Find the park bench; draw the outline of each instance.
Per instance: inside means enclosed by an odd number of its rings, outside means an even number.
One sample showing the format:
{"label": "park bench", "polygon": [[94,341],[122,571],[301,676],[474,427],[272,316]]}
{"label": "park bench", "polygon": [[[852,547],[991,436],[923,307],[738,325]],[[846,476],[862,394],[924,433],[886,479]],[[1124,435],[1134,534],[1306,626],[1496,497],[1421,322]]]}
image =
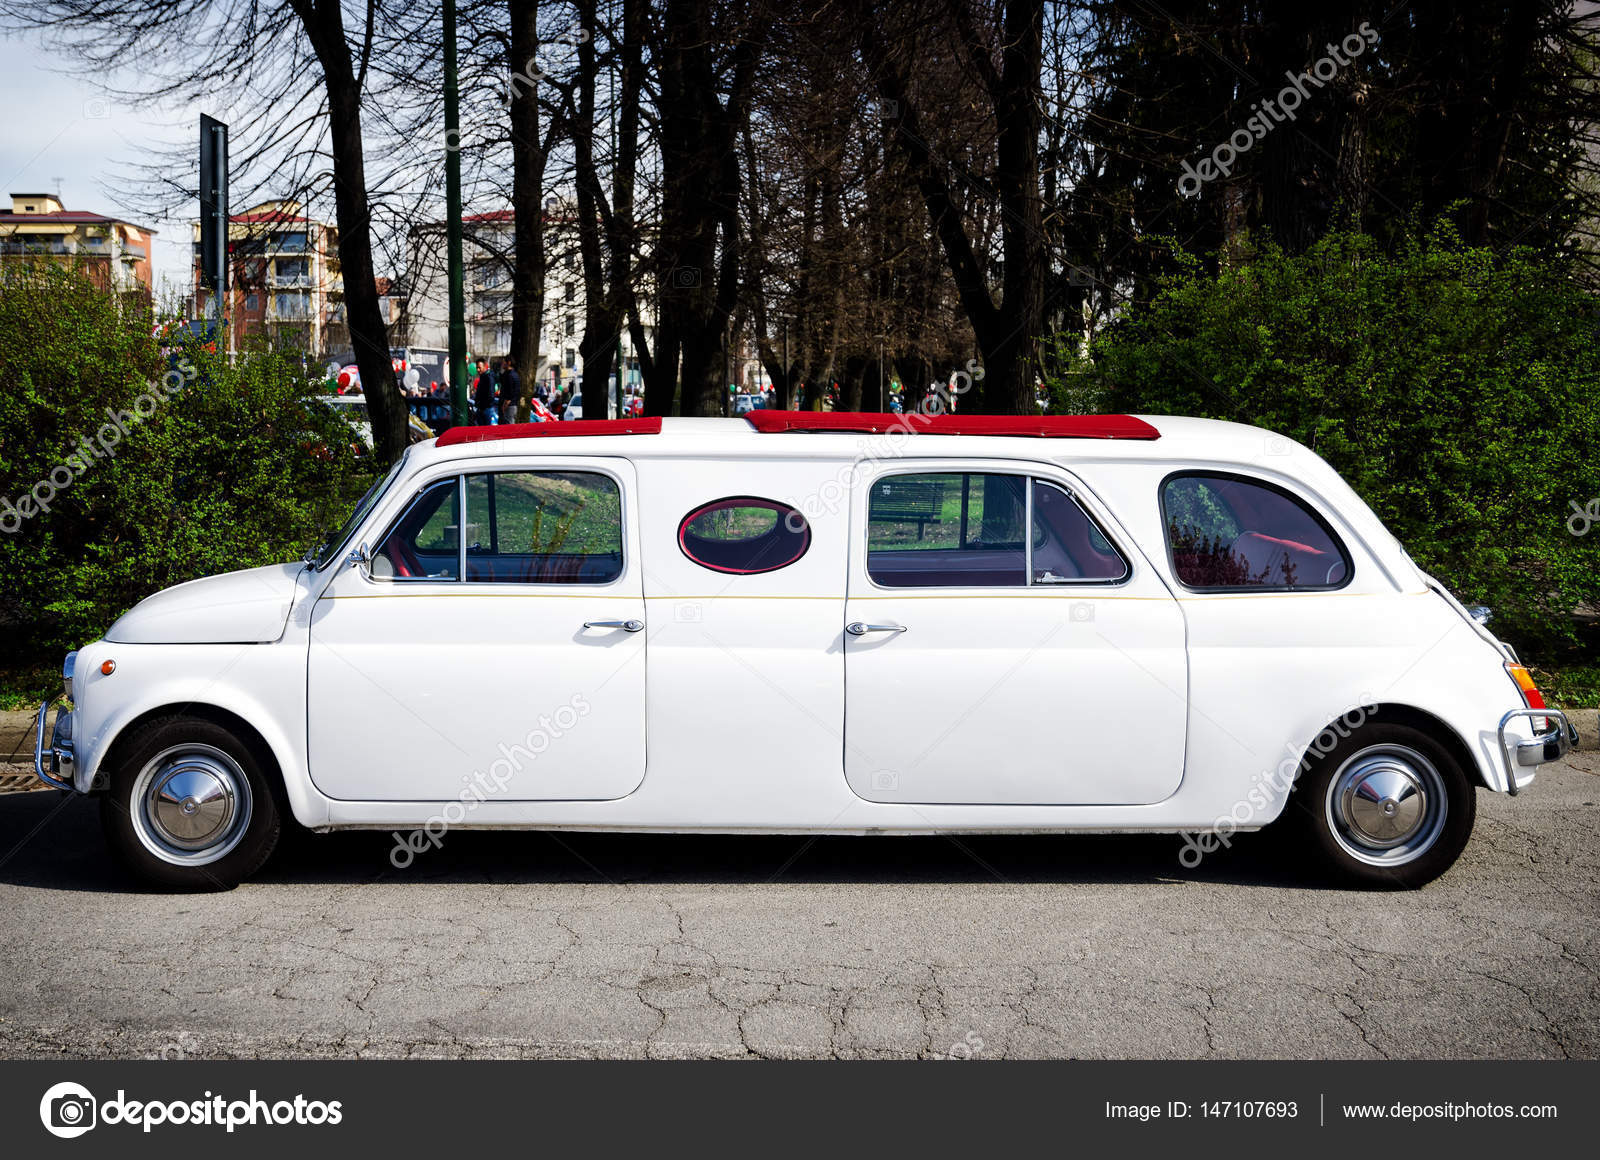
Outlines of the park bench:
{"label": "park bench", "polygon": [[913,522],[917,524],[919,542],[923,539],[925,527],[928,523],[938,524],[942,518],[944,485],[941,481],[930,479],[912,479],[905,477],[895,477],[876,487],[871,501],[872,517],[875,521]]}

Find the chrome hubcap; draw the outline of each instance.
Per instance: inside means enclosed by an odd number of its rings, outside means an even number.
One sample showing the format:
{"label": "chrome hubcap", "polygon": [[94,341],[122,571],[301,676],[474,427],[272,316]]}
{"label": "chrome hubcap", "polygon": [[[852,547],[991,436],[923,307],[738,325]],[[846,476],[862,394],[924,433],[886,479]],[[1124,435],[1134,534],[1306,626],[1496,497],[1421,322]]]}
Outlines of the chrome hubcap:
{"label": "chrome hubcap", "polygon": [[1418,858],[1435,843],[1443,828],[1447,808],[1443,780],[1431,762],[1418,752],[1403,746],[1383,746],[1364,750],[1347,759],[1330,783],[1326,808],[1332,834],[1344,850],[1359,860],[1374,865],[1400,865]]}
{"label": "chrome hubcap", "polygon": [[134,827],[144,846],[165,861],[183,865],[201,865],[217,860],[235,848],[249,826],[252,801],[247,777],[228,754],[207,745],[189,745],[166,750],[147,763],[135,783],[132,803]]}

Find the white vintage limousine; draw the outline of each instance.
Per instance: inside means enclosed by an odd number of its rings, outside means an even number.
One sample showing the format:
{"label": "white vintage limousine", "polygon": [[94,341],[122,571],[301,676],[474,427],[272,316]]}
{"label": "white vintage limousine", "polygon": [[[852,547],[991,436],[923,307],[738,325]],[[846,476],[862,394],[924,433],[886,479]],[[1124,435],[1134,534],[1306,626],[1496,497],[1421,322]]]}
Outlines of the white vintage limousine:
{"label": "white vintage limousine", "polygon": [[308,560],[193,581],[148,597],[65,663],[66,710],[39,709],[36,771],[60,788],[100,795],[107,839],[132,871],[169,888],[228,888],[263,865],[287,820],[316,831],[380,828],[436,834],[448,826],[726,833],[881,834],[1125,831],[1186,833],[1194,851],[1279,819],[1303,829],[1305,854],[1349,881],[1416,887],[1448,869],[1470,837],[1478,788],[1514,794],[1577,739],[1562,713],[1546,706],[1517,657],[1437,581],[1422,573],[1349,485],[1307,448],[1251,426],[1165,416],[959,417],[758,411],[740,419],[641,419],[456,429],[412,448]]}

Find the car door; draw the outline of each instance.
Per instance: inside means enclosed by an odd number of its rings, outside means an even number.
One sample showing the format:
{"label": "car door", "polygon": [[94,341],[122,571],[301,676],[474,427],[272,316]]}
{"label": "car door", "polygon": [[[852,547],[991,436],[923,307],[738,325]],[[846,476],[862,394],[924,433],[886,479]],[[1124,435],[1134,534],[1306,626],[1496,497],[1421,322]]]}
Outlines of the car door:
{"label": "car door", "polygon": [[308,658],[308,748],[311,777],[322,792],[339,799],[441,801],[482,795],[493,800],[606,800],[627,795],[641,783],[645,767],[645,618],[632,465],[619,458],[540,457],[533,460],[482,460],[440,467],[421,482],[400,512],[371,538],[371,566],[341,566],[313,607]]}
{"label": "car door", "polygon": [[1006,462],[899,462],[866,470],[854,497],[845,632],[846,776],[853,791],[867,800],[927,804],[1149,804],[1171,795],[1182,778],[1188,693],[1184,622],[1167,586],[1078,480],[1055,468]]}

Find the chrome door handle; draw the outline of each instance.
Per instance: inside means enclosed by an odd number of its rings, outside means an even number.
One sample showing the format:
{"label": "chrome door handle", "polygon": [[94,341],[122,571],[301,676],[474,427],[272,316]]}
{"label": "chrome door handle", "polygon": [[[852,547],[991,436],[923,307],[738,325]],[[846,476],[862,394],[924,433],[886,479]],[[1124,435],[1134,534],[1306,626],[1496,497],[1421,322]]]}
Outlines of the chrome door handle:
{"label": "chrome door handle", "polygon": [[584,622],[584,629],[610,628],[614,629],[619,628],[631,633],[643,630],[646,626],[642,620],[634,619],[624,620],[600,620]]}
{"label": "chrome door handle", "polygon": [[907,631],[907,626],[892,623],[880,624],[871,624],[858,621],[846,624],[846,631],[852,635],[859,636],[874,632],[885,632],[898,633]]}

